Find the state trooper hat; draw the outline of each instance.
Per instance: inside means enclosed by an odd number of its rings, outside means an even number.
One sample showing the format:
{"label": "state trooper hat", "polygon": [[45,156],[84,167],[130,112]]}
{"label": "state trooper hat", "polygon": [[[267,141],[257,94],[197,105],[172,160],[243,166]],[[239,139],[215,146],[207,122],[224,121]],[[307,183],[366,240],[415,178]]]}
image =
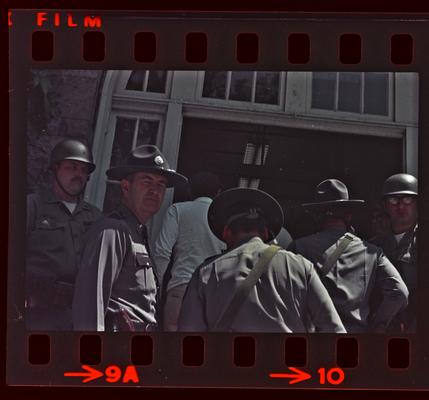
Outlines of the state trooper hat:
{"label": "state trooper hat", "polygon": [[327,179],[317,185],[315,196],[316,202],[308,203],[303,203],[302,205],[305,209],[313,211],[319,211],[332,209],[345,208],[359,207],[365,204],[364,200],[349,199],[348,189],[344,183],[336,179]]}
{"label": "state trooper hat", "polygon": [[398,173],[400,174],[395,174],[386,179],[383,185],[383,196],[398,195],[418,195],[418,180],[412,175],[404,173]]}
{"label": "state trooper hat", "polygon": [[281,207],[275,199],[267,193],[260,190],[247,188],[233,188],[225,191],[216,196],[209,208],[208,213],[208,223],[211,230],[217,238],[223,241],[222,237],[224,228],[233,221],[242,218],[250,219],[263,218],[269,231],[268,242],[277,236],[283,225],[283,212]]}
{"label": "state trooper hat", "polygon": [[167,187],[174,187],[187,184],[187,178],[171,169],[169,167],[167,160],[157,147],[153,145],[142,145],[132,150],[125,158],[120,165],[113,167],[106,171],[107,176],[110,179],[119,181],[136,172],[147,172],[161,175],[167,179]]}
{"label": "state trooper hat", "polygon": [[73,139],[67,139],[58,143],[54,148],[51,153],[49,167],[51,168],[57,163],[63,160],[73,160],[82,162],[88,164],[88,170],[90,174],[95,170],[96,166],[93,162],[92,154],[89,148],[83,143],[77,140]]}

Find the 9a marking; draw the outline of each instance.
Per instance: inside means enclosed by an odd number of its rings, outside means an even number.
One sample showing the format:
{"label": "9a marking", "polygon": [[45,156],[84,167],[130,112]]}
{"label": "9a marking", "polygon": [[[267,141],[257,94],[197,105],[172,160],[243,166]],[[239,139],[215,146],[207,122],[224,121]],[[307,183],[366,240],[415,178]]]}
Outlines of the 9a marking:
{"label": "9a marking", "polygon": [[128,366],[123,370],[119,366],[115,365],[110,365],[105,368],[104,373],[88,365],[82,365],[82,369],[85,371],[73,372],[68,372],[64,373],[64,376],[69,377],[79,377],[83,379],[81,383],[86,383],[100,378],[104,376],[106,382],[110,383],[114,383],[118,382],[127,383],[131,382],[135,383],[139,383],[139,377],[136,370],[135,366]]}

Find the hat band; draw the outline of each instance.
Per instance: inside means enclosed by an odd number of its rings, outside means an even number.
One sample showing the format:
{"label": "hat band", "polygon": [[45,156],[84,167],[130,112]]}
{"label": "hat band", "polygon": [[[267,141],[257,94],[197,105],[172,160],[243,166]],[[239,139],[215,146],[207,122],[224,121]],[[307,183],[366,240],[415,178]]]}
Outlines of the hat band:
{"label": "hat band", "polygon": [[246,212],[233,215],[225,222],[225,226],[229,226],[232,222],[237,220],[241,218],[246,218],[244,217],[251,219],[261,218],[266,222],[264,217],[260,211],[259,209],[253,208]]}

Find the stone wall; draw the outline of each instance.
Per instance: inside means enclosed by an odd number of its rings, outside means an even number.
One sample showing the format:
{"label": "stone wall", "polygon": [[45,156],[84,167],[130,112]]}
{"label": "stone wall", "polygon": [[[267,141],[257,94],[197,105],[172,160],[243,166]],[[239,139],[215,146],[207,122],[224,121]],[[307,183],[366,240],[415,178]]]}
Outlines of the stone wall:
{"label": "stone wall", "polygon": [[96,70],[32,70],[32,79],[28,87],[27,134],[27,190],[29,194],[37,189],[48,186],[52,178],[51,174],[48,169],[50,152],[57,143],[67,138],[75,138],[91,146],[95,124],[98,102],[104,75],[104,71]]}

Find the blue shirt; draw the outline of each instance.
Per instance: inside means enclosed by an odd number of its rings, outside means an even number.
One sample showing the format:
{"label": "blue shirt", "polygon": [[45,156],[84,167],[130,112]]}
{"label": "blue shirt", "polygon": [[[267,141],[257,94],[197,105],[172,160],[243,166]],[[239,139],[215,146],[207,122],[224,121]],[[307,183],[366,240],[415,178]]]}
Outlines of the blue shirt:
{"label": "blue shirt", "polygon": [[212,201],[210,197],[200,197],[192,201],[183,202],[172,204],[168,209],[165,214],[162,227],[158,238],[154,246],[153,257],[159,281],[162,286],[163,279],[164,275],[170,262],[173,263],[171,270],[171,278],[168,283],[167,290],[189,282],[195,269],[207,258],[220,253],[226,248],[225,244],[218,239],[211,231],[208,225],[207,216],[208,209]]}

